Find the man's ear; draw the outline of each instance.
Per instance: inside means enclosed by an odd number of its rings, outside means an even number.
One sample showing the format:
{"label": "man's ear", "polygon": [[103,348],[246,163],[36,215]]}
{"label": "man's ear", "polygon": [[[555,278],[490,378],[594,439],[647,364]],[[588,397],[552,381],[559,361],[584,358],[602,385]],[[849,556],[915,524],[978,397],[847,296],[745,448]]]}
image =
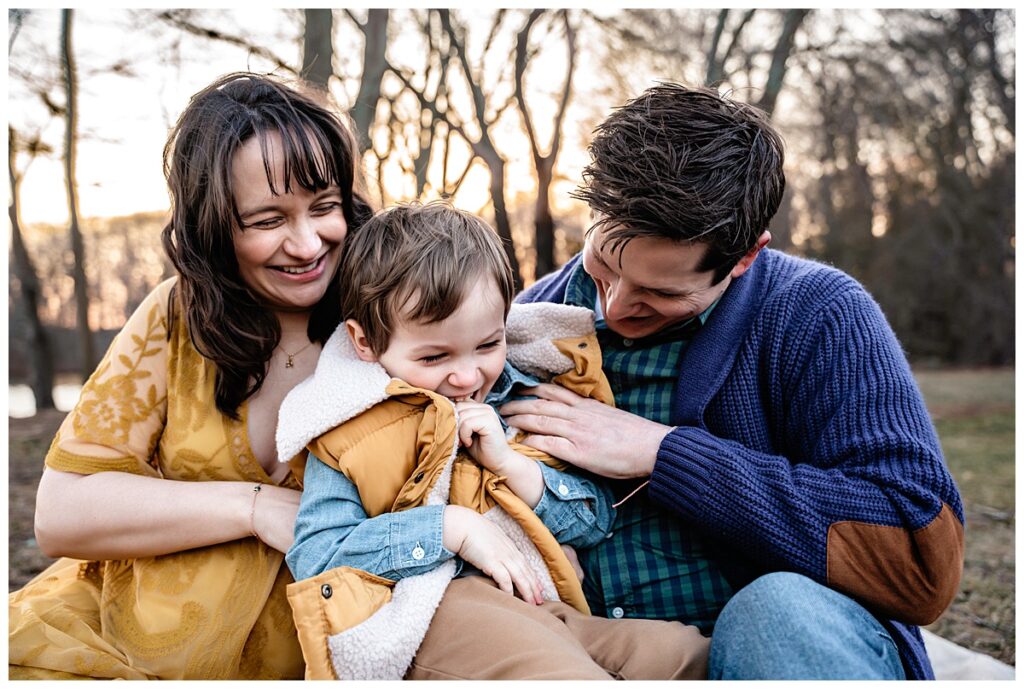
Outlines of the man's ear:
{"label": "man's ear", "polygon": [[754,247],[738,261],[730,273],[731,279],[736,279],[748,270],[753,263],[760,251],[767,246],[771,239],[771,233],[766,229],[759,237]]}
{"label": "man's ear", "polygon": [[359,360],[372,363],[378,361],[377,357],[370,346],[363,329],[361,325],[353,319],[346,319],[345,324],[349,337],[352,342]]}

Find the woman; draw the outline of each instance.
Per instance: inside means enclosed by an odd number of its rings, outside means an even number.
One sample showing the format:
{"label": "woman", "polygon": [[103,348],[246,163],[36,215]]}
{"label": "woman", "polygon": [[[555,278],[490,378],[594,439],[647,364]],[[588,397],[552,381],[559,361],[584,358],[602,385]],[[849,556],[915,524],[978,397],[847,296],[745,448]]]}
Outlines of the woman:
{"label": "woman", "polygon": [[64,557],[10,597],[10,677],[185,678],[302,678],[303,664],[284,591],[291,578],[282,558],[290,543],[299,500],[297,476],[275,456],[274,437],[279,404],[290,389],[313,371],[322,344],[338,324],[340,303],[335,278],[345,233],[363,222],[371,211],[355,191],[358,152],[348,129],[315,97],[263,76],[233,73],[195,94],[170,136],[163,155],[173,211],[161,238],[178,274],[148,296],[113,343],[52,443],[37,496],[36,535],[44,553]]}

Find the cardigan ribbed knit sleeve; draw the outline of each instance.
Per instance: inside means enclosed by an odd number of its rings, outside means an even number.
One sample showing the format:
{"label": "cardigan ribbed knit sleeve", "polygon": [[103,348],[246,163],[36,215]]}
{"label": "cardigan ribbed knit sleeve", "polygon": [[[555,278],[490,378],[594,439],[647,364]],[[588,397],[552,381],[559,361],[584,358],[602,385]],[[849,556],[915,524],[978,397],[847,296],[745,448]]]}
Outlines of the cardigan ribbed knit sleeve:
{"label": "cardigan ribbed knit sleeve", "polygon": [[938,439],[901,348],[877,305],[858,283],[839,272],[823,268],[776,285],[754,315],[725,380],[707,404],[699,421],[673,429],[662,443],[650,485],[651,498],[768,568],[800,572],[854,597],[885,617],[915,624],[928,624],[941,614],[956,592],[962,567],[963,517],[958,491],[943,462]]}

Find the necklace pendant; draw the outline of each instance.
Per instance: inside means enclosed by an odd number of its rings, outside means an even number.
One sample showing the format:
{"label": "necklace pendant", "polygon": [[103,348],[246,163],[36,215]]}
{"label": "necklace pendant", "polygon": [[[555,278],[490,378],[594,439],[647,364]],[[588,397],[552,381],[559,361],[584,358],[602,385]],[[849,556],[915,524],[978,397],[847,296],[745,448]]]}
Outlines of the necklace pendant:
{"label": "necklace pendant", "polygon": [[285,364],[285,368],[293,368],[294,366],[293,359],[293,355],[288,355],[288,358],[286,363]]}

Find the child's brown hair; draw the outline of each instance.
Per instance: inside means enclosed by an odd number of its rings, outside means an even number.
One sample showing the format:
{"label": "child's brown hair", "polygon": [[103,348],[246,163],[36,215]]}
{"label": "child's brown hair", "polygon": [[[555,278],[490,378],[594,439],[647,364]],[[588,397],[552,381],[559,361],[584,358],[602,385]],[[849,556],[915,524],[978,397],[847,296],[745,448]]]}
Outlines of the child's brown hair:
{"label": "child's brown hair", "polygon": [[401,204],[380,211],[347,238],[339,276],[342,318],[355,320],[362,328],[372,351],[378,356],[387,350],[397,317],[424,324],[445,320],[470,296],[466,293],[479,277],[489,276],[494,278],[502,295],[507,316],[513,297],[513,284],[511,268],[497,233],[479,217],[441,202],[426,204]]}

